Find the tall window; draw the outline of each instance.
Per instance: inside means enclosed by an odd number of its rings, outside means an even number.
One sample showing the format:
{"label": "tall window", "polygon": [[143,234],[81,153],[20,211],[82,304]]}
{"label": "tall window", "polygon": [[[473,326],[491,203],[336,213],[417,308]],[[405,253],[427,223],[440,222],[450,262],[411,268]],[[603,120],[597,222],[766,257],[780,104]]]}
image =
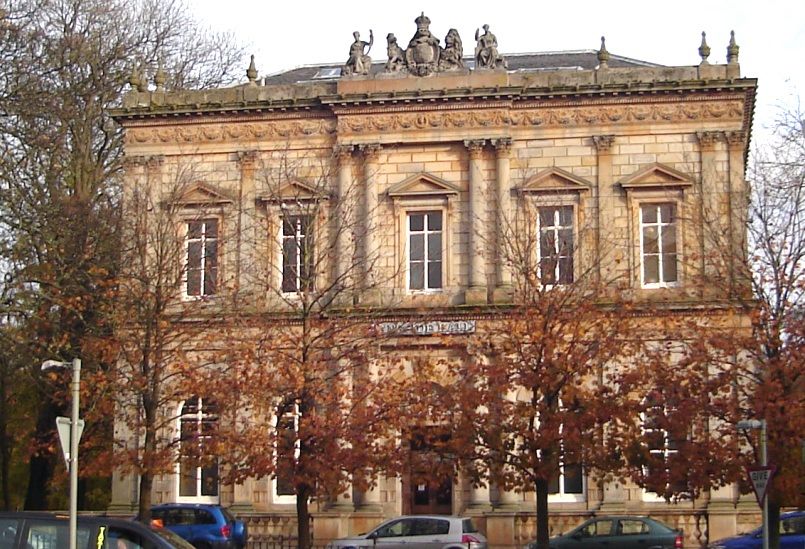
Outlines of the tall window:
{"label": "tall window", "polygon": [[539,239],[538,250],[539,274],[541,282],[546,285],[565,284],[572,283],[574,279],[573,248],[573,206],[558,206],[556,207],[539,207],[538,212],[538,229]]}
{"label": "tall window", "polygon": [[282,276],[281,287],[283,292],[292,293],[311,290],[313,286],[313,249],[312,216],[284,216],[282,224]]}
{"label": "tall window", "polygon": [[443,285],[442,236],[442,212],[417,212],[408,214],[408,248],[409,252],[408,271],[408,289],[413,290],[432,290],[441,289]]}
{"label": "tall window", "polygon": [[180,419],[179,496],[185,498],[216,500],[218,496],[218,466],[217,459],[209,454],[208,446],[218,423],[217,409],[213,401],[195,396],[186,401],[182,407]]}
{"label": "tall window", "polygon": [[218,266],[218,219],[205,219],[187,222],[186,241],[186,285],[185,292],[187,296],[198,297],[214,295],[217,290]]}
{"label": "tall window", "polygon": [[668,430],[668,417],[674,411],[662,403],[660,395],[650,395],[647,399],[647,404],[642,419],[642,428],[649,455],[649,461],[643,472],[646,479],[647,490],[663,496],[668,491],[679,494],[685,491],[686,484],[682,478],[672,477],[675,468],[679,469],[680,463],[675,463],[678,456],[680,444],[685,440],[688,432],[676,433]]}
{"label": "tall window", "polygon": [[673,203],[659,203],[657,204],[643,204],[640,208],[640,222],[641,228],[640,239],[642,262],[642,286],[647,287],[660,287],[674,284],[678,281],[677,232],[676,209]]}
{"label": "tall window", "polygon": [[299,454],[298,437],[299,418],[298,408],[295,404],[290,411],[282,411],[277,417],[276,430],[277,428],[276,447],[275,494],[276,502],[282,503],[286,502],[293,503],[295,496],[295,491],[293,480],[296,460]]}

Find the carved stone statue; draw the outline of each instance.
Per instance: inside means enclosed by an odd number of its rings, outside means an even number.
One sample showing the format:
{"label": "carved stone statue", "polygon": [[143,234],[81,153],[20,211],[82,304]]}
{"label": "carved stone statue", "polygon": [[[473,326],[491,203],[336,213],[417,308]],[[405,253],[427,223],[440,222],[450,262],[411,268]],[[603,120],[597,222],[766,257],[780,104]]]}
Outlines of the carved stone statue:
{"label": "carved stone statue", "polygon": [[353,75],[368,75],[371,67],[371,59],[368,54],[373,44],[373,34],[371,28],[369,32],[370,36],[369,42],[361,41],[359,31],[353,32],[354,41],[350,47],[349,57],[342,70],[342,75],[348,76]]}
{"label": "carved stone statue", "polygon": [[438,69],[441,50],[439,46],[439,40],[433,36],[429,30],[430,20],[423,12],[415,21],[417,27],[417,31],[410,41],[407,49],[405,53],[406,64],[410,73],[420,76],[426,76]]}
{"label": "carved stone statue", "polygon": [[388,59],[385,66],[385,72],[390,73],[398,72],[405,69],[405,51],[398,45],[396,37],[392,32],[387,35],[387,41],[388,45],[387,47]]}
{"label": "carved stone statue", "polygon": [[457,30],[453,28],[448,31],[445,40],[445,46],[441,51],[439,69],[444,71],[460,69],[464,68],[463,55],[463,49],[462,42]]}
{"label": "carved stone statue", "polygon": [[501,68],[507,68],[507,64],[504,58],[498,53],[497,46],[497,40],[494,34],[489,31],[489,24],[483,24],[484,34],[480,35],[480,30],[476,28],[475,38],[477,42],[475,50],[476,68],[488,68],[492,69]]}

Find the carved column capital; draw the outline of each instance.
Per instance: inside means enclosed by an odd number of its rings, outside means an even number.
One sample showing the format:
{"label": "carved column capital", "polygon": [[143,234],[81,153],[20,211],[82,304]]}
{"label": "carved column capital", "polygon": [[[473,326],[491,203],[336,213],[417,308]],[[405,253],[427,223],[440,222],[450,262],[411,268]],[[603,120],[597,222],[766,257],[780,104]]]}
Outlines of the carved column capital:
{"label": "carved column capital", "polygon": [[124,156],[123,163],[125,169],[130,170],[136,167],[146,166],[150,157],[146,156],[130,156],[126,155],[128,156]]}
{"label": "carved column capital", "polygon": [[333,147],[333,155],[337,158],[339,163],[344,163],[350,161],[354,149],[354,145],[342,145],[338,144]]}
{"label": "carved column capital", "polygon": [[165,157],[164,155],[153,155],[146,157],[145,161],[148,168],[151,169],[157,169],[164,163]]}
{"label": "carved column capital", "polygon": [[465,140],[464,142],[465,146],[468,150],[471,159],[476,159],[480,158],[484,147],[487,140],[481,139],[479,140]]}
{"label": "carved column capital", "polygon": [[379,144],[359,144],[359,149],[367,161],[376,161],[383,147]]}
{"label": "carved column capital", "polygon": [[614,135],[599,135],[591,137],[595,146],[599,153],[607,153],[611,151],[612,146],[614,142]]}
{"label": "carved column capital", "polygon": [[508,138],[503,138],[493,139],[492,143],[496,150],[498,157],[509,156],[511,153],[512,143],[512,139],[507,137]]}
{"label": "carved column capital", "polygon": [[257,151],[253,150],[249,150],[247,151],[240,151],[236,154],[238,154],[238,159],[242,166],[246,166],[254,164],[257,158]]}
{"label": "carved column capital", "polygon": [[726,133],[726,139],[730,149],[739,148],[745,146],[746,140],[746,131],[731,131]]}
{"label": "carved column capital", "polygon": [[723,132],[713,131],[706,131],[702,132],[696,132],[696,135],[702,150],[713,150],[718,142],[721,138],[723,136]]}

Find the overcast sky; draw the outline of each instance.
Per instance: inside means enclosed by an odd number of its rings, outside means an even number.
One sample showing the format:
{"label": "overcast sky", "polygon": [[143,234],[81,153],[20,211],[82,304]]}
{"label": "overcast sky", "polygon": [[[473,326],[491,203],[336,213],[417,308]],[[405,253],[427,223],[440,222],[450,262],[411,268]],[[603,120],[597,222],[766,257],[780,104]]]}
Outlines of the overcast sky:
{"label": "overcast sky", "polygon": [[414,19],[423,11],[431,20],[430,30],[442,41],[449,28],[456,28],[462,38],[465,54],[474,50],[474,30],[486,23],[497,37],[501,53],[597,49],[604,35],[609,53],[667,65],[696,65],[700,60],[698,53],[702,31],[706,31],[711,63],[724,63],[731,30],[735,30],[742,76],[760,79],[754,130],[755,141],[763,136],[759,130],[773,119],[775,110],[780,104],[793,105],[805,92],[805,0],[674,0],[661,2],[656,0],[533,0],[529,1],[495,0],[483,2],[477,0],[424,2],[363,0],[357,2],[310,0],[186,0],[194,15],[215,31],[231,31],[255,54],[257,67],[262,76],[302,65],[336,62],[345,62],[355,29],[367,40],[371,28],[376,38],[370,54],[375,61],[386,59],[386,35],[393,31],[403,48],[416,30]]}

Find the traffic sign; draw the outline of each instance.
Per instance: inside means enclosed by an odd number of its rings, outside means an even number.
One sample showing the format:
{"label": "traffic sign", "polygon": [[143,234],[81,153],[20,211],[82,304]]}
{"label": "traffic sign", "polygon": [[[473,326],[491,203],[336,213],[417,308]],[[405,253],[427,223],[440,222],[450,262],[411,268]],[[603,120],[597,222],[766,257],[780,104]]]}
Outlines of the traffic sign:
{"label": "traffic sign", "polygon": [[[64,457],[68,470],[70,466],[70,432],[71,422],[70,418],[60,416],[56,418],[58,434]],[[77,428],[77,438],[80,441],[84,426],[84,420],[79,418]]]}
{"label": "traffic sign", "polygon": [[757,467],[747,467],[747,473],[758,503],[762,506],[771,480],[776,470],[776,466],[761,466]]}

